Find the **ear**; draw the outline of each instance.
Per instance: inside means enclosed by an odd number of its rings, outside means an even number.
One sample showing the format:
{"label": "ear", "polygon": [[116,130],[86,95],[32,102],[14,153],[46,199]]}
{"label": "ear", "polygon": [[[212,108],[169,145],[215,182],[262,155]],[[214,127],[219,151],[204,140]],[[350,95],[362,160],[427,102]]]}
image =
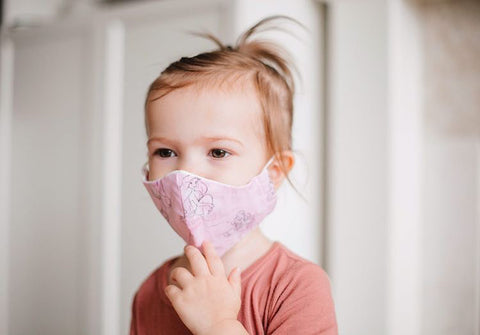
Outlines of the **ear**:
{"label": "ear", "polygon": [[295,162],[295,158],[292,151],[286,150],[279,153],[277,153],[267,169],[269,173],[269,176],[272,181],[277,191],[287,176],[285,174],[282,170],[280,161],[282,161],[285,168],[287,175],[293,167]]}

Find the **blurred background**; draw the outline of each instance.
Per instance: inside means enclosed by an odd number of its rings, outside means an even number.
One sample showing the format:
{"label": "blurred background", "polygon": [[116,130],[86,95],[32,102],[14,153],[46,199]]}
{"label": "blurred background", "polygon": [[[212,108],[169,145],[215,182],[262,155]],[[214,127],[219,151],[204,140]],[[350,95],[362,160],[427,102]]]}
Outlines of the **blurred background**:
{"label": "blurred background", "polygon": [[143,104],[148,85],[174,60],[216,48],[211,41],[186,34],[186,30],[209,31],[231,45],[241,33],[266,15],[287,14],[308,26],[308,32],[289,22],[278,23],[293,34],[276,31],[257,35],[277,41],[290,51],[301,73],[295,98],[294,143],[298,161],[292,173],[293,181],[308,201],[304,202],[287,183],[281,187],[277,208],[260,226],[271,239],[281,241],[294,252],[321,265],[330,277],[340,334],[437,334],[480,335],[480,1],[426,0],[167,0],[159,1],[41,0],[2,0],[1,5],[0,102],[0,334],[17,335],[32,334],[128,334],[133,296],[144,279],[167,259],[180,253],[184,244],[163,219],[141,183],[141,167],[147,158]]}

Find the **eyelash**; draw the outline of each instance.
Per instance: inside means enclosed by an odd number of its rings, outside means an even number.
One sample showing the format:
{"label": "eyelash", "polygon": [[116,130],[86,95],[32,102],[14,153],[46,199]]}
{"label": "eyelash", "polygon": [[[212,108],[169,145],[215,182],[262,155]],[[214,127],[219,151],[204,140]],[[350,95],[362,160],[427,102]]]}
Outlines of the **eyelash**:
{"label": "eyelash", "polygon": [[[229,156],[231,153],[226,150],[217,148],[215,148],[210,150],[209,154],[209,155],[213,157],[215,159],[221,159]],[[156,156],[160,156],[160,158],[167,158],[172,157],[171,154],[175,152],[174,151],[170,149],[166,148],[160,148],[155,151],[153,155]],[[222,157],[215,157],[212,155],[214,154],[210,155],[210,153],[213,153],[215,151],[221,151],[221,154],[222,152],[224,156]],[[161,153],[163,152],[164,154],[164,151],[168,151],[170,155],[168,156],[162,156]]]}

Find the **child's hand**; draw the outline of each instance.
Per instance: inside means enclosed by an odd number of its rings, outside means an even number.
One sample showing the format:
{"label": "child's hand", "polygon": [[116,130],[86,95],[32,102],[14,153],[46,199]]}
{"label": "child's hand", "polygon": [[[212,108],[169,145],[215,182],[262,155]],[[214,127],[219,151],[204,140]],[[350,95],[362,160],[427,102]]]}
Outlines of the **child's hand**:
{"label": "child's hand", "polygon": [[218,256],[210,242],[204,242],[202,246],[206,257],[195,247],[188,244],[185,248],[185,253],[190,263],[192,274],[185,267],[178,267],[172,270],[171,277],[178,285],[169,285],[165,288],[165,292],[182,321],[192,333],[196,335],[210,334],[218,332],[215,328],[222,329],[230,323],[238,329],[239,325],[237,317],[241,304],[241,287],[240,272],[238,268],[233,270],[227,279],[222,261]]}

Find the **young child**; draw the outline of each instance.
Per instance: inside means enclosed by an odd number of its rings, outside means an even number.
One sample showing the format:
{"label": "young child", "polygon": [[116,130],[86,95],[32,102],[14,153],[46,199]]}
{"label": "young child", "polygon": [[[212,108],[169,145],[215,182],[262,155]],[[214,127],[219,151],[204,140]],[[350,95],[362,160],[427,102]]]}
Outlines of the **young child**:
{"label": "young child", "polygon": [[277,19],[294,19],[278,15],[263,19],[240,36],[235,47],[225,46],[211,34],[202,34],[218,44],[219,49],[176,61],[166,68],[149,87],[145,104],[145,121],[148,140],[148,167],[143,168],[143,182],[155,205],[171,226],[187,242],[182,255],[169,259],[147,277],[133,298],[130,334],[193,334],[197,335],[232,334],[337,334],[337,326],[329,279],[321,267],[295,254],[278,241],[270,241],[257,226],[275,207],[277,191],[295,162],[291,146],[294,81],[283,49],[271,42],[249,39],[252,34]]}

